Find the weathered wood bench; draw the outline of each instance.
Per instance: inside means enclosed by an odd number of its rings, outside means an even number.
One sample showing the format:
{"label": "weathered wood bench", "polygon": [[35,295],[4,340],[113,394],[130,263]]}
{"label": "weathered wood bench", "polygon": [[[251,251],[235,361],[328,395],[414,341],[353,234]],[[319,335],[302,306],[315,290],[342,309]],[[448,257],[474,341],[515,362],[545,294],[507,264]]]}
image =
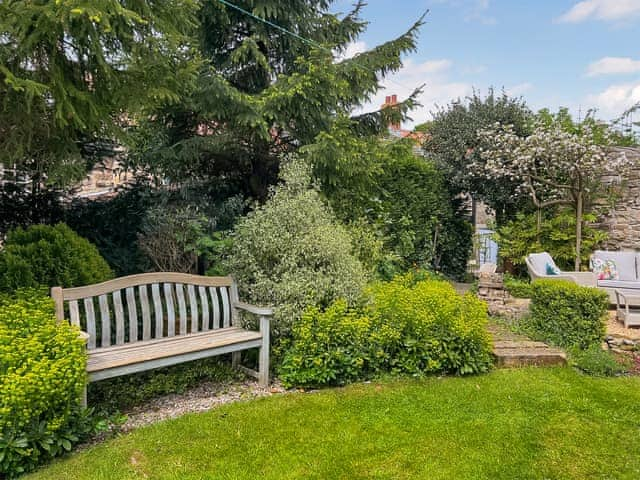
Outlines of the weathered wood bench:
{"label": "weathered wood bench", "polygon": [[[269,363],[269,318],[273,313],[271,308],[253,306],[239,302],[237,286],[231,277],[210,277],[176,273],[148,273],[118,278],[98,284],[73,288],[53,287],[50,292],[56,306],[56,316],[59,321],[69,318],[71,324],[80,327],[87,341],[88,360],[87,367],[89,382],[95,381],[232,352],[232,365],[258,378],[262,386],[268,385]],[[240,366],[241,350],[259,348],[258,372]],[[239,309],[259,316],[259,331],[250,331],[240,326]],[[86,405],[86,390],[83,401]]]}

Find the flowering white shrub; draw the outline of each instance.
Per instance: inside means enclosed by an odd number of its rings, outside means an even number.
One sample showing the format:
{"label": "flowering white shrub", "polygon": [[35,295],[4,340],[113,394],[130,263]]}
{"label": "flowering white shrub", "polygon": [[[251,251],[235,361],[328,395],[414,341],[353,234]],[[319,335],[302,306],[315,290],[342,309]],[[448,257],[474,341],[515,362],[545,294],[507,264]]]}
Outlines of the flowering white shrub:
{"label": "flowering white shrub", "polygon": [[609,175],[623,175],[631,163],[624,154],[613,156],[601,145],[589,125],[584,125],[580,135],[567,132],[557,123],[550,126],[538,125],[529,137],[521,137],[516,135],[511,127],[496,124],[494,128],[477,132],[484,145],[481,151],[481,157],[485,161],[484,165],[473,165],[477,174],[491,179],[504,178],[518,182],[522,191],[529,195],[533,203],[539,210],[556,205],[568,205],[575,209],[576,215],[576,271],[580,266],[581,234],[583,214],[588,203],[604,192],[603,177]]}

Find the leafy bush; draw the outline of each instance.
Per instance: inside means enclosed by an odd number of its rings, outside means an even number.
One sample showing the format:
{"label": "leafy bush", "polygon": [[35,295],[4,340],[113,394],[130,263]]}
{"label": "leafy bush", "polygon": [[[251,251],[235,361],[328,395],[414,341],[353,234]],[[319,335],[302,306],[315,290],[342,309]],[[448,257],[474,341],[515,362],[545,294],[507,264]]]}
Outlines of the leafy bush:
{"label": "leafy bush", "polygon": [[224,262],[226,270],[236,277],[242,292],[242,297],[250,302],[277,306],[273,324],[275,338],[286,334],[305,308],[310,305],[327,306],[337,298],[358,299],[367,278],[365,269],[355,256],[351,236],[335,218],[332,212],[323,202],[318,191],[310,186],[310,168],[296,159],[283,167],[281,176],[285,183],[275,188],[267,202],[250,213],[238,222],[232,236],[233,243],[229,255]]}
{"label": "leafy bush", "polygon": [[22,287],[55,286],[72,287],[100,282],[114,277],[111,269],[92,244],[72,231],[67,225],[61,223],[54,226],[35,225],[26,229],[18,228],[9,232],[3,249],[0,253],[0,290],[12,291]]}
{"label": "leafy bush", "polygon": [[617,357],[611,352],[607,350],[603,350],[600,345],[593,344],[586,349],[574,348],[570,353],[570,358],[572,365],[590,375],[602,377],[617,376],[625,373],[629,371],[632,365],[632,359],[625,357]]}
{"label": "leafy bush", "polygon": [[0,298],[0,476],[12,477],[32,469],[41,462],[69,450],[88,430],[89,418],[79,410],[79,401],[85,382],[86,357],[84,351],[84,343],[79,337],[77,328],[64,323],[56,323],[53,301],[34,290],[18,291],[15,298]]}
{"label": "leafy bush", "polygon": [[218,383],[228,381],[238,377],[238,372],[231,369],[230,365],[221,361],[219,357],[194,361],[145,372],[108,379],[88,384],[88,402],[97,410],[109,414],[122,410],[159,396],[174,393],[182,393],[189,388],[197,385],[204,381],[209,381]]}
{"label": "leafy bush", "polygon": [[[519,213],[513,221],[509,222],[497,230],[495,239],[499,246],[500,257],[511,262],[521,273],[526,273],[525,266],[525,258],[528,254],[545,251],[549,253],[560,268],[569,270],[573,269],[575,258],[575,215],[567,211],[553,212],[548,214],[548,218],[543,217],[538,230],[537,215]],[[588,265],[589,256],[591,252],[598,248],[607,237],[607,233],[592,227],[590,223],[596,221],[596,216],[592,214],[585,214],[582,235],[582,263]]]}
{"label": "leafy bush", "polygon": [[504,287],[511,296],[518,298],[531,298],[532,294],[531,282],[530,281],[514,277],[509,274],[505,274],[503,279]]}
{"label": "leafy bush", "polygon": [[598,345],[603,341],[605,333],[605,322],[608,306],[608,297],[606,292],[598,289],[580,286],[570,281],[541,279],[533,282],[532,287],[531,315],[526,318],[527,327],[531,329],[546,340],[560,346],[569,347],[578,347],[585,349],[592,345]]}
{"label": "leafy bush", "polygon": [[314,307],[307,309],[302,317],[293,327],[291,346],[285,355],[280,371],[280,377],[286,385],[315,386],[329,384],[340,384],[385,372],[416,375],[440,372],[463,374],[485,372],[492,364],[490,339],[486,329],[487,318],[486,305],[470,295],[459,297],[448,282],[433,280],[417,280],[411,273],[388,282],[376,284],[369,290],[371,302],[361,309],[350,309],[345,301],[339,300],[323,311]]}

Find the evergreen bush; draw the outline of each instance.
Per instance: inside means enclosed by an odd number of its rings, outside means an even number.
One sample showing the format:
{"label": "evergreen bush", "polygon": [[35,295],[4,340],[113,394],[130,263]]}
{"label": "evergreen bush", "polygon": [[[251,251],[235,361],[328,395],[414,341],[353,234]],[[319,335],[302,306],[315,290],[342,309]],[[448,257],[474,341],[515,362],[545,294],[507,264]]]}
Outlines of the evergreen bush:
{"label": "evergreen bush", "polygon": [[0,291],[11,291],[25,287],[51,286],[73,287],[101,282],[113,278],[113,273],[94,245],[87,240],[79,236],[66,225],[60,223],[54,226],[36,225],[23,229],[19,227],[9,232],[3,248],[0,252]]}

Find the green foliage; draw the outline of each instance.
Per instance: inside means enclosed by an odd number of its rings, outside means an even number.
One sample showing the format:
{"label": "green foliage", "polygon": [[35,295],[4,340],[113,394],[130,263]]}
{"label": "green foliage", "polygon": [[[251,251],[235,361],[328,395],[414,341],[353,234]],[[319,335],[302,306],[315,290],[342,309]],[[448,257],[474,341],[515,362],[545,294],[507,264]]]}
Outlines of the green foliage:
{"label": "green foliage", "polygon": [[[545,213],[539,225],[537,215],[520,213],[516,215],[515,219],[498,228],[495,235],[495,239],[499,246],[499,253],[502,260],[507,260],[518,269],[518,273],[525,273],[525,258],[528,254],[544,251],[548,252],[561,269],[572,270],[575,258],[576,220],[574,213],[564,210]],[[582,265],[588,265],[590,254],[600,246],[607,238],[607,233],[590,225],[596,221],[596,215],[586,213],[583,217],[584,223],[582,229]]]}
{"label": "green foliage", "polygon": [[126,189],[111,198],[87,200],[83,199],[75,200],[67,210],[65,221],[73,230],[93,243],[118,276],[122,276],[141,272],[148,260],[140,249],[137,240],[147,210],[156,203],[156,196],[149,185],[138,183]]}
{"label": "green foliage", "polygon": [[323,311],[315,307],[307,309],[299,321],[293,326],[291,348],[286,352],[279,374],[285,385],[311,386],[341,384],[383,373],[422,375],[432,373],[446,373],[467,374],[487,371],[492,363],[490,339],[486,329],[487,317],[486,306],[472,295],[458,296],[448,282],[437,280],[424,280],[413,274],[407,274],[387,283],[377,283],[369,289],[371,304],[361,309],[350,309],[345,301],[339,300]]}
{"label": "green foliage", "polygon": [[592,345],[600,345],[604,338],[605,332],[605,322],[608,306],[608,297],[606,292],[598,289],[579,286],[572,282],[564,280],[553,280],[543,279],[532,282],[532,289],[531,315],[525,319],[526,326],[538,334],[545,340],[563,347],[578,347],[585,349]]}
{"label": "green foliage", "polygon": [[92,383],[88,385],[88,403],[98,411],[102,411],[109,414],[138,405],[159,396],[175,393],[183,393],[188,389],[205,382],[223,383],[239,377],[237,370],[232,370],[229,364],[223,362],[218,358],[207,358],[160,369],[123,376]]}
{"label": "green foliage", "polygon": [[532,294],[532,290],[531,283],[527,280],[515,277],[509,274],[505,274],[503,280],[505,289],[508,293],[514,297],[519,298],[531,298]]}
{"label": "green foliage", "polygon": [[274,189],[268,201],[263,206],[258,206],[237,224],[232,235],[232,246],[228,257],[224,263],[226,270],[235,277],[242,291],[242,298],[253,303],[277,306],[273,326],[276,338],[287,333],[293,323],[302,313],[305,307],[312,305],[326,306],[338,298],[357,299],[367,279],[366,270],[355,256],[351,237],[346,229],[336,219],[331,210],[323,202],[318,191],[310,186],[310,168],[301,160],[292,160],[282,168],[283,184]]}
{"label": "green foliage", "polygon": [[0,45],[0,98],[4,99],[0,115],[0,162],[18,165],[39,176],[45,173],[49,183],[65,183],[81,177],[85,170],[81,145],[92,141],[97,136],[111,139],[124,136],[125,131],[121,125],[123,111],[130,118],[149,107],[178,99],[176,94],[192,81],[198,63],[185,45],[186,36],[193,27],[196,3],[188,0],[177,2],[99,0],[64,2],[33,2],[21,0],[11,0],[0,3],[0,30],[2,34]]}
{"label": "green foliage", "polygon": [[79,330],[64,323],[56,323],[53,301],[36,290],[21,290],[13,297],[0,297],[0,477],[13,477],[36,466],[45,460],[66,452],[86,434],[90,421],[85,414],[79,411],[79,401],[86,378],[86,359],[83,340],[79,337]]}
{"label": "green foliage", "polygon": [[477,91],[463,101],[459,99],[436,112],[433,121],[424,127],[430,136],[424,147],[427,154],[433,158],[444,173],[448,186],[452,193],[471,192],[476,198],[481,199],[496,212],[497,219],[499,224],[510,218],[526,204],[526,196],[518,194],[516,182],[510,182],[506,179],[488,180],[476,175],[471,165],[481,165],[483,161],[479,153],[480,141],[477,134],[479,130],[489,128],[497,122],[507,125],[512,125],[516,134],[523,137],[529,133],[532,115],[522,98],[511,98],[504,93],[496,94],[493,89],[489,89],[487,96],[483,98]]}
{"label": "green foliage", "polygon": [[599,344],[594,344],[585,349],[575,348],[570,351],[570,360],[572,365],[589,375],[600,377],[605,377],[618,376],[628,372],[632,366],[633,360],[628,357],[618,357],[608,350],[603,350]]}
{"label": "green foliage", "polygon": [[11,291],[21,287],[53,286],[72,287],[101,282],[113,277],[113,273],[94,245],[71,230],[67,225],[61,223],[54,226],[35,225],[26,229],[18,228],[8,233],[4,247],[0,254],[0,291]]}
{"label": "green foliage", "polygon": [[381,259],[378,269],[382,278],[390,279],[396,273],[414,267],[435,269],[454,277],[460,277],[465,273],[467,261],[471,250],[471,225],[458,214],[458,205],[451,199],[442,174],[433,163],[415,155],[412,141],[398,141],[375,139],[353,139],[349,142],[340,141],[338,150],[345,160],[353,160],[346,169],[352,168],[359,162],[369,165],[368,169],[363,167],[361,177],[357,179],[348,173],[341,175],[328,174],[321,166],[326,144],[314,150],[305,149],[314,163],[325,193],[340,218],[350,222],[364,219],[381,234],[385,249],[389,254]]}
{"label": "green foliage", "polygon": [[[180,104],[161,109],[138,125],[136,134],[139,139],[132,151],[135,162],[176,181],[188,178],[241,178],[242,194],[262,201],[269,195],[268,187],[276,182],[281,155],[301,147],[326,146],[322,159],[329,172],[358,177],[369,165],[364,156],[343,161],[341,140],[349,143],[383,132],[390,121],[402,119],[414,104],[412,97],[396,108],[350,118],[353,109],[366,101],[378,90],[380,80],[402,67],[401,55],[415,49],[420,20],[402,35],[354,58],[336,59],[333,52],[342,52],[365,31],[366,23],[360,17],[364,3],[359,1],[347,15],[332,13],[332,0],[291,0],[284,4],[275,0],[267,0],[248,8],[255,14],[308,38],[312,42],[301,42],[220,2],[204,2],[199,12],[198,51],[206,61],[195,86],[189,89]],[[207,135],[201,135],[204,124],[209,130]]]}

